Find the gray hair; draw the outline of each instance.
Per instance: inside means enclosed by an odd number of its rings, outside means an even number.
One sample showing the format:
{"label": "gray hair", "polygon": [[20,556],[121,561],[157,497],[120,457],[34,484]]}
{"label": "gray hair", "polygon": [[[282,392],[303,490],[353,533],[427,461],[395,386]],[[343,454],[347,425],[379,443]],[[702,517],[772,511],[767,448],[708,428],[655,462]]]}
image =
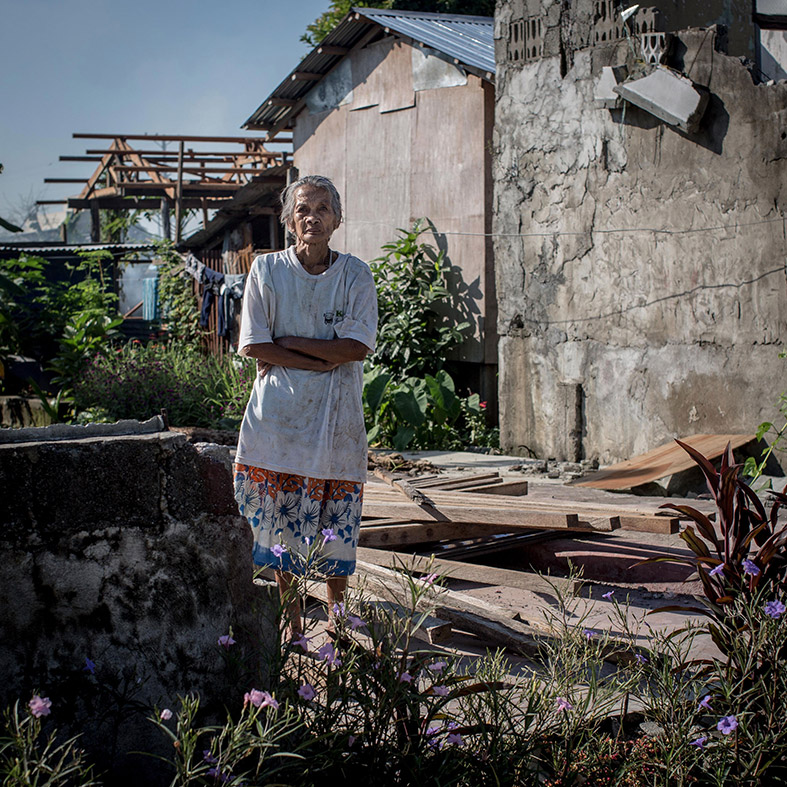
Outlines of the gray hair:
{"label": "gray hair", "polygon": [[319,175],[308,175],[300,178],[287,186],[283,191],[280,198],[282,206],[280,220],[283,226],[288,230],[288,223],[293,217],[295,205],[295,194],[298,188],[305,186],[310,186],[324,190],[330,195],[331,207],[340,222],[342,218],[342,210],[341,199],[337,189],[329,178]]}

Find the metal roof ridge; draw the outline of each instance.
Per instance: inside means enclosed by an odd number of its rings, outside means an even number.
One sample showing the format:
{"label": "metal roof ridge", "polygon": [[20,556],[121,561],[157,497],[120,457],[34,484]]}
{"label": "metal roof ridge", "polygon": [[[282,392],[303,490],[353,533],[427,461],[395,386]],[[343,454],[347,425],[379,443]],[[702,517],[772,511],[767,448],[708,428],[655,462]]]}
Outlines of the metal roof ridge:
{"label": "metal roof ridge", "polygon": [[370,12],[385,16],[399,16],[435,19],[463,21],[482,21],[485,23],[493,23],[494,17],[477,15],[454,14],[450,14],[438,12],[430,12],[412,11],[392,9],[379,9],[356,6],[353,6],[351,11],[362,15],[366,15]]}

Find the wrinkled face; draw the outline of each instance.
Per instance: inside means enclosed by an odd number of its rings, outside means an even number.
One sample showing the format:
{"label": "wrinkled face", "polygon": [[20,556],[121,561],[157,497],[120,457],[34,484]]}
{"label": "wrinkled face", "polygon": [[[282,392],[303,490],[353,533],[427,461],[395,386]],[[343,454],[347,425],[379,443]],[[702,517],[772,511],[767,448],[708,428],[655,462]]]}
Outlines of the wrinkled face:
{"label": "wrinkled face", "polygon": [[306,244],[327,243],[340,222],[333,209],[330,194],[324,189],[307,185],[298,188],[295,194],[293,215],[288,223],[290,231],[294,233],[299,241]]}

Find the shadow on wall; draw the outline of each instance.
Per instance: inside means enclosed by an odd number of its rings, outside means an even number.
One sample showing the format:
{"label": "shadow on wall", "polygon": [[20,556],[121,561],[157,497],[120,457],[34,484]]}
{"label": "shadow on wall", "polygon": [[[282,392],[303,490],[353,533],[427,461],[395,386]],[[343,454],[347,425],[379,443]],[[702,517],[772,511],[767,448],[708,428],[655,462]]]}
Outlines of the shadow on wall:
{"label": "shadow on wall", "polygon": [[690,133],[668,124],[646,111],[629,104],[624,107],[610,110],[610,114],[614,123],[627,125],[647,130],[659,128],[666,129],[718,155],[723,154],[723,144],[729,128],[730,118],[723,101],[719,96],[711,93],[698,131]]}

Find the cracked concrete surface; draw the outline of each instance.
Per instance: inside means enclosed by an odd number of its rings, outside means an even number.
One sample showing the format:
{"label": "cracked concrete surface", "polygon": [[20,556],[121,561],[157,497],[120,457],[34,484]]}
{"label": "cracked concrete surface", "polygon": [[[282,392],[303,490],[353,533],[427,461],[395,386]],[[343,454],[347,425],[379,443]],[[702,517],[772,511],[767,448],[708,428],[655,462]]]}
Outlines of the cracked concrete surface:
{"label": "cracked concrete surface", "polygon": [[[557,16],[552,3],[500,3],[497,25],[498,59],[495,147],[495,252],[499,316],[501,444],[508,452],[535,449],[539,456],[575,460],[565,429],[561,384],[581,384],[584,410],[581,423],[583,455],[610,462],[642,452],[675,436],[704,432],[748,432],[773,415],[784,377],[778,353],[787,334],[787,303],[784,296],[787,231],[784,214],[787,197],[787,83],[758,85],[741,59],[724,54],[722,36],[713,28],[678,32],[671,65],[707,87],[711,101],[696,135],[677,131],[635,106],[612,110],[596,106],[592,93],[603,65],[634,64],[626,41],[591,48],[575,46],[587,37],[587,3],[574,3],[569,28],[575,48],[564,63],[552,32],[568,25],[564,7]],[[547,13],[543,58],[516,64],[505,62],[505,28],[517,12]]]}

